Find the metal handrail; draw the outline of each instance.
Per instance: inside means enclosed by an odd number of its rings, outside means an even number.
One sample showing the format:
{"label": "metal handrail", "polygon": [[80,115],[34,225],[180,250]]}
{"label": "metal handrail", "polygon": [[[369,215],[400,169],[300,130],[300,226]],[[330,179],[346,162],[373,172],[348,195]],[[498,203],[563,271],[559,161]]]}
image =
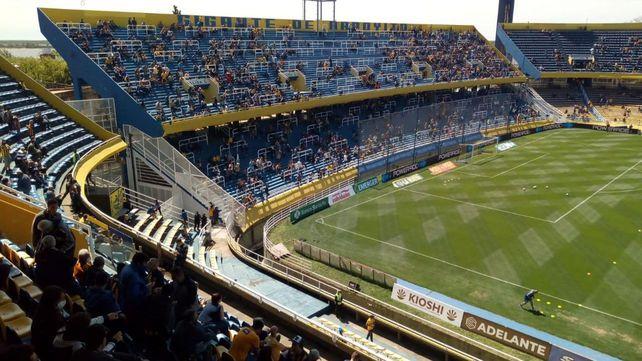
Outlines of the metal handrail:
{"label": "metal handrail", "polygon": [[[253,252],[238,245],[245,252],[264,261],[260,263],[261,267],[269,268],[272,271],[283,275],[289,279],[301,282],[315,289],[316,291],[329,296],[333,296],[323,289],[320,285],[324,285],[331,289],[342,290],[346,287],[337,282],[317,273],[307,270],[309,272],[314,274],[316,284],[311,282],[311,277],[304,277],[304,273],[280,263],[278,268],[271,267],[268,263],[275,262]],[[497,353],[508,359],[515,360],[520,359],[486,344],[456,332],[439,324],[406,311],[388,303],[383,302],[369,295],[356,290],[351,289],[350,291],[365,299],[370,303],[375,304],[383,308],[405,316],[421,323],[427,323],[432,327],[440,331],[458,338],[465,338],[467,342],[474,344],[493,353]],[[269,238],[269,233],[275,226],[288,217],[291,211],[303,205],[311,203],[323,198],[346,185],[354,183],[355,177],[305,199],[299,201],[283,209],[272,216],[266,221],[263,229],[264,244],[267,250],[275,245]],[[431,343],[445,351],[453,350],[457,353],[462,352],[452,347],[426,335],[421,334],[422,337],[431,341]],[[382,315],[376,315],[380,319],[384,319],[394,326],[412,333],[419,333],[404,325],[389,319]],[[372,314],[372,310],[367,310],[355,304],[353,306]],[[293,277],[293,274],[301,275],[301,277]]]}

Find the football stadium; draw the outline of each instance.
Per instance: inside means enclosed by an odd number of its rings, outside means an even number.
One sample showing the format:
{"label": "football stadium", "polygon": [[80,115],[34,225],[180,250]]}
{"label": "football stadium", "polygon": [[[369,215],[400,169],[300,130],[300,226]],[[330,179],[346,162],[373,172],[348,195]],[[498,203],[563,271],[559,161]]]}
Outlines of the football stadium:
{"label": "football stadium", "polygon": [[642,360],[642,16],[642,3],[636,0],[554,2],[527,0],[440,1],[284,0],[280,2],[120,1],[111,2],[50,0],[6,5],[0,21],[0,360],[316,361],[515,360],[579,361]]}

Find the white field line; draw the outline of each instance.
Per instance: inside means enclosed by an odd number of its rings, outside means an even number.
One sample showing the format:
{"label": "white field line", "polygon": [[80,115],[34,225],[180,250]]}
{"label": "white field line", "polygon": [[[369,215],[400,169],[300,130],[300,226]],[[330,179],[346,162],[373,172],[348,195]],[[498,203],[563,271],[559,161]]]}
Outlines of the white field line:
{"label": "white field line", "polygon": [[510,211],[470,202],[460,200],[444,196],[434,194],[425,192],[418,191],[411,189],[407,188],[403,188],[405,191],[437,198],[468,205],[482,208],[498,212],[509,214],[516,216],[527,218],[543,222],[549,223],[553,223],[553,221],[537,217],[527,215]]}
{"label": "white field line", "polygon": [[[532,288],[481,272],[435,257],[419,252],[391,243],[337,226],[327,223],[322,219],[317,219],[316,222],[325,226],[341,231],[352,234],[356,236],[370,240],[422,257],[436,261],[464,271],[468,272],[487,278],[506,284],[525,290],[529,290]],[[539,293],[548,297],[582,308],[616,319],[642,327],[642,323],[631,320],[590,307],[559,297],[539,291]]]}
{"label": "white field line", "polygon": [[642,160],[640,160],[634,164],[630,167],[621,173],[583,200],[571,209],[555,220],[553,223],[557,223],[568,215],[588,201],[596,195],[616,181],[623,176],[636,167],[642,162]]}
{"label": "white field line", "polygon": [[[353,209],[362,205],[400,191],[404,188],[399,188],[391,191],[363,201],[355,204],[346,208],[340,210],[329,214],[317,219],[323,219],[331,217],[335,215],[340,214],[348,210]],[[439,174],[419,181],[413,184],[414,185],[420,184],[433,179],[455,172],[459,172],[460,170],[472,165],[472,163],[468,163],[451,171]],[[547,135],[522,144],[521,147],[527,146],[528,145],[550,137],[557,133],[552,133]],[[510,149],[504,153],[512,150],[517,149],[517,147]],[[463,174],[467,173],[461,172]]]}
{"label": "white field line", "polygon": [[[404,189],[402,188],[396,188],[389,192],[379,195],[375,197],[369,198],[361,202],[355,204],[351,206],[329,214],[317,219],[323,219],[328,218],[354,208],[358,207],[362,205],[381,198],[398,192]],[[418,181],[413,184],[420,184],[425,182],[457,171],[466,167],[471,164],[466,164],[466,165],[459,167],[447,172],[443,173],[427,178]]]}
{"label": "white field line", "polygon": [[545,153],[541,155],[540,156],[525,162],[518,165],[509,169],[494,175],[494,176],[489,177],[492,179],[510,172],[521,167],[538,160],[548,155],[550,153]]}

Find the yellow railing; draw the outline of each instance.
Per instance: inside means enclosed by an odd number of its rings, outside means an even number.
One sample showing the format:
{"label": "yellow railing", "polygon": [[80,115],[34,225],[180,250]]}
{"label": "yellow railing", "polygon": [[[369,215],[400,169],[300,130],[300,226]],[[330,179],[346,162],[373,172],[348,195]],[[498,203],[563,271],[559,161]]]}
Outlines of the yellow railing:
{"label": "yellow railing", "polygon": [[281,113],[287,113],[293,111],[354,102],[363,100],[429,91],[474,87],[487,85],[522,83],[527,81],[525,76],[491,79],[473,80],[427,84],[417,86],[374,90],[341,95],[337,95],[283,103],[265,107],[259,107],[243,110],[181,119],[163,124],[165,135],[173,134],[211,126],[222,125],[233,121],[249,119]]}

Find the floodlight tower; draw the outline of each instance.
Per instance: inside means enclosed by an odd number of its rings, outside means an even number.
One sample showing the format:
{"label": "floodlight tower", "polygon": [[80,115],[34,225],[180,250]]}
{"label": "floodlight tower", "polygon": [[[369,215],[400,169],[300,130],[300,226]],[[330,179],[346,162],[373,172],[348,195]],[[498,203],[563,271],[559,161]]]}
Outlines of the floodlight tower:
{"label": "floodlight tower", "polygon": [[317,32],[321,32],[321,23],[323,19],[323,7],[324,3],[332,3],[332,21],[336,23],[336,0],[303,0],[303,21],[307,20],[306,15],[306,6],[307,2],[312,2],[316,3],[316,28]]}

